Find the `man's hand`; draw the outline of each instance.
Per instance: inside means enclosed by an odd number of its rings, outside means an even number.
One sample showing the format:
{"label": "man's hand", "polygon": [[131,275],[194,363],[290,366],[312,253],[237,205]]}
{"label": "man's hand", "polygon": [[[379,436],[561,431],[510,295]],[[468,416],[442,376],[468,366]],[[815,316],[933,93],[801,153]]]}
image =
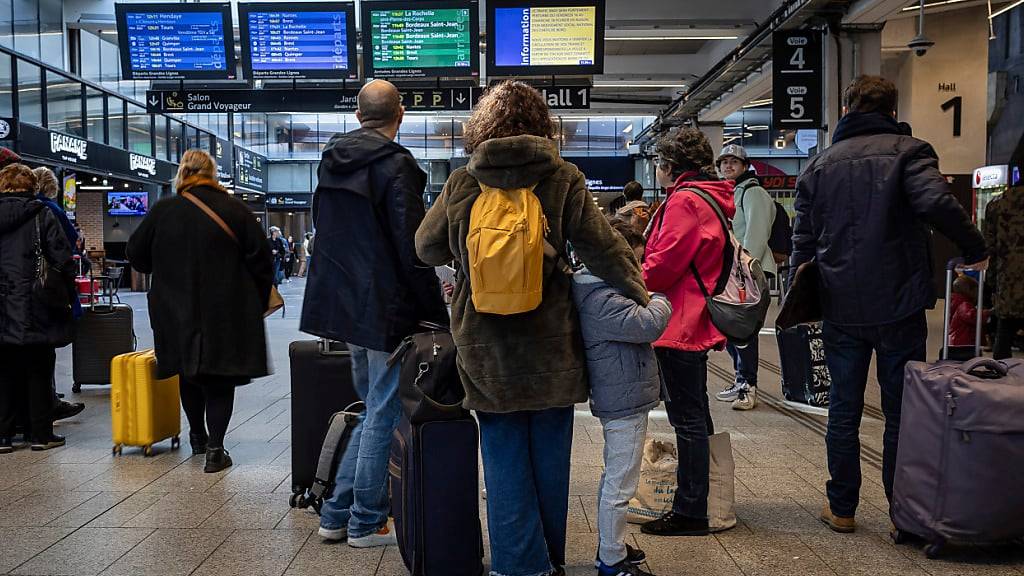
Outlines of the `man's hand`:
{"label": "man's hand", "polygon": [[989,258],[985,258],[984,260],[971,264],[963,266],[962,270],[975,271],[984,271],[988,269],[990,260]]}

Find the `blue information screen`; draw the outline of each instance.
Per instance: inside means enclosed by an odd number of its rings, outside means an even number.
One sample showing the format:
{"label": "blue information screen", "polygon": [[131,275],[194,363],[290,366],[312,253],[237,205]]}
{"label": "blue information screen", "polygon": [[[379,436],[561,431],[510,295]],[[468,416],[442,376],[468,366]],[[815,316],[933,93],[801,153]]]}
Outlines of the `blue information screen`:
{"label": "blue information screen", "polygon": [[248,43],[253,78],[305,77],[309,71],[347,71],[353,68],[348,37],[349,15],[344,11],[253,11],[248,12]]}
{"label": "blue information screen", "polygon": [[124,21],[126,36],[123,40],[133,77],[139,79],[218,77],[234,78],[233,54],[229,56],[228,50],[233,48],[226,45],[223,13],[218,10],[206,11],[179,12],[159,12],[155,11],[125,12]]}

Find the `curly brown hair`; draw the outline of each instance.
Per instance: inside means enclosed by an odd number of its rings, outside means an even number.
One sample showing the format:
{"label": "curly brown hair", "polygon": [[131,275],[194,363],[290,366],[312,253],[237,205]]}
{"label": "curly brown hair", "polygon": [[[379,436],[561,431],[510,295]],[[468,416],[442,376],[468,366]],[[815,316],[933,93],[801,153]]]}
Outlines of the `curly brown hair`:
{"label": "curly brown hair", "polygon": [[657,142],[655,150],[661,164],[666,166],[674,178],[687,171],[697,170],[709,176],[716,174],[713,164],[714,155],[706,136],[699,130],[695,128],[679,128],[668,133]]}
{"label": "curly brown hair", "polygon": [[23,164],[15,163],[7,166],[0,171],[0,193],[22,193],[27,192],[36,193],[37,179],[31,168]]}
{"label": "curly brown hair", "polygon": [[555,127],[548,107],[539,91],[523,82],[507,80],[493,86],[483,95],[472,115],[466,123],[463,136],[465,151],[470,155],[481,144],[490,139],[524,135],[532,135],[551,139],[555,134]]}

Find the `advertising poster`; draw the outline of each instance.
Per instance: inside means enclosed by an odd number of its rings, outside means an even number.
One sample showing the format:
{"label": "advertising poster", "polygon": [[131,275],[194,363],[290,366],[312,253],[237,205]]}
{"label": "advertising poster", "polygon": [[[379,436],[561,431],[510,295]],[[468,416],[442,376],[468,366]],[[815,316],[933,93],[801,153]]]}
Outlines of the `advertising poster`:
{"label": "advertising poster", "polygon": [[71,220],[75,220],[75,215],[77,204],[77,181],[75,173],[67,173],[63,179],[63,206],[68,216]]}

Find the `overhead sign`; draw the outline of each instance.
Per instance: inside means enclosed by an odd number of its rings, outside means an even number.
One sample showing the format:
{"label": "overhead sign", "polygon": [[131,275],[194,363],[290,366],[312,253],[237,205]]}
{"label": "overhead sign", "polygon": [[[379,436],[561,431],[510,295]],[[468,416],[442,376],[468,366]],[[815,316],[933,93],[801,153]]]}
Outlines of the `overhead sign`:
{"label": "overhead sign", "polygon": [[307,193],[305,194],[268,194],[266,197],[266,203],[267,209],[280,211],[295,210],[304,210],[311,209],[312,205],[312,194]]}
{"label": "overhead sign", "polygon": [[123,74],[125,79],[232,79],[236,77],[231,3],[115,3],[115,12]]}
{"label": "overhead sign", "polygon": [[317,2],[313,3],[295,3],[283,6],[275,3],[238,3],[243,68],[250,79],[284,78],[297,79],[357,79],[355,40],[355,4],[351,2]]}
{"label": "overhead sign", "polygon": [[78,166],[87,169],[142,181],[169,182],[173,178],[176,168],[174,164],[146,155],[136,153],[65,134],[51,131],[28,124],[21,124],[19,129],[21,136],[17,150],[20,154],[67,166]]}
{"label": "overhead sign", "polygon": [[[146,105],[148,113],[226,113],[230,112],[253,113],[296,112],[302,113],[335,112],[354,112],[357,107],[358,89],[331,90],[323,89],[273,90],[153,90],[147,91]],[[408,111],[470,111],[481,96],[481,89],[474,87],[452,88],[400,89],[403,104]],[[560,86],[538,88],[551,109],[590,109],[591,88],[587,86]]]}
{"label": "overhead sign", "polygon": [[266,192],[268,188],[268,183],[266,171],[268,158],[235,145],[234,151],[235,175],[235,184],[237,188],[250,190],[258,192]]}
{"label": "overhead sign", "polygon": [[788,30],[773,33],[773,56],[772,71],[773,93],[773,128],[778,130],[823,129],[823,32],[819,30]]}
{"label": "overhead sign", "polygon": [[1006,165],[995,165],[993,166],[988,166],[976,169],[973,176],[973,187],[977,189],[982,188],[991,188],[1007,186],[1009,181],[1008,174],[1010,168]]}
{"label": "overhead sign", "polygon": [[386,78],[474,77],[479,75],[479,21],[477,0],[464,0],[416,1],[398,0],[362,2],[363,64],[365,77]]}

